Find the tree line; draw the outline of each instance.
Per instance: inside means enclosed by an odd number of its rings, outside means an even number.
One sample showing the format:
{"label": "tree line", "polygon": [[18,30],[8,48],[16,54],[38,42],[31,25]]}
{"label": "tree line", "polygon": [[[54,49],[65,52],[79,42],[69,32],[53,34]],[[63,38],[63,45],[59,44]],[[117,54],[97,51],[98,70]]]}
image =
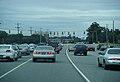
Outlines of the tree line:
{"label": "tree line", "polygon": [[104,27],[100,26],[97,22],[93,22],[87,30],[88,34],[87,32],[87,41],[90,43],[120,43],[120,29],[111,29]]}
{"label": "tree line", "polygon": [[[87,30],[86,28],[87,34],[87,36],[86,41],[90,43],[120,43],[120,29],[111,29],[104,27],[100,26],[97,22],[93,22]],[[36,43],[36,44],[40,43],[40,39],[40,35],[38,34],[33,34],[30,36],[23,36],[23,34],[9,34],[4,31],[0,31],[0,43],[9,43],[7,44],[16,43],[20,44],[23,43]],[[46,37],[42,35],[41,36],[41,41],[42,39],[41,43],[42,42],[46,43],[47,41],[46,42]],[[74,38],[74,42],[81,41],[81,40],[77,38],[75,36],[71,38]],[[68,36],[67,40],[68,39],[72,36]],[[62,37],[59,39],[63,39]]]}
{"label": "tree line", "polygon": [[[33,34],[30,36],[23,36],[23,34],[9,34],[4,31],[0,31],[0,44],[5,44],[3,43],[7,44],[18,43],[16,44],[29,43],[33,43],[37,44],[40,43],[40,35],[38,34]],[[46,42],[46,41],[45,37],[41,35],[41,38],[42,42]]]}

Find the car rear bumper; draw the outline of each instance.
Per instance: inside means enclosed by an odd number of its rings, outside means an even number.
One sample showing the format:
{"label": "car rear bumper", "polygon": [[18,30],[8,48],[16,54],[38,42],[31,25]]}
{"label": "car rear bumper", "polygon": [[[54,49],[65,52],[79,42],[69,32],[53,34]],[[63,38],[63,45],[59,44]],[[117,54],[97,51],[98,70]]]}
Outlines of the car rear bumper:
{"label": "car rear bumper", "polygon": [[47,58],[55,58],[55,55],[37,55],[33,54],[33,58],[41,58],[39,59],[44,58],[42,59]]}
{"label": "car rear bumper", "polygon": [[120,60],[107,60],[106,63],[108,65],[119,65],[120,67]]}
{"label": "car rear bumper", "polygon": [[3,54],[1,56],[0,54],[0,59],[12,59],[13,58],[13,54],[6,54],[8,55]]}

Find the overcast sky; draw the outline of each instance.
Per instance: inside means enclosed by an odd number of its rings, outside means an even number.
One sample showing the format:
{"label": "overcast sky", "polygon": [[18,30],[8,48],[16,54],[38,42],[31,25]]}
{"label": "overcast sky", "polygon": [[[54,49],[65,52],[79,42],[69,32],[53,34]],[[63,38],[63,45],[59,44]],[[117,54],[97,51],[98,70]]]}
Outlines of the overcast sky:
{"label": "overcast sky", "polygon": [[[108,24],[110,29],[112,28],[112,21],[115,20],[115,28],[116,28],[120,29],[120,0],[0,0],[0,21],[1,23],[0,28],[8,28],[15,29],[15,24],[17,23],[21,23],[22,30],[27,30],[31,29],[28,27],[33,27],[33,30],[39,30],[39,28],[42,28],[42,30],[56,31],[62,32],[63,31],[68,31],[72,32],[75,31],[79,37],[83,36],[83,32],[90,26],[92,22],[97,22],[102,26],[106,26],[104,25]],[[29,34],[27,32],[27,31],[23,33]]]}

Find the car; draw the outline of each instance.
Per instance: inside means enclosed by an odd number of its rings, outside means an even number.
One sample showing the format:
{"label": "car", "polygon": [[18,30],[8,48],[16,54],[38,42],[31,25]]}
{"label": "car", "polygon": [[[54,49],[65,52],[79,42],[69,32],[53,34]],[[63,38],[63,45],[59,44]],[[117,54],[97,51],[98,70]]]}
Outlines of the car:
{"label": "car", "polygon": [[58,53],[62,50],[62,46],[58,45],[58,43],[50,42],[48,45],[53,47],[55,52],[58,54],[60,54]]}
{"label": "car", "polygon": [[55,52],[53,47],[51,46],[37,46],[34,51],[33,54],[33,62],[37,61],[37,59],[46,59],[44,60],[48,59],[52,59],[53,62],[57,61],[56,60]]}
{"label": "car", "polygon": [[95,51],[95,47],[91,46],[88,46],[88,51]]}
{"label": "car", "polygon": [[106,69],[110,69],[110,67],[115,66],[120,66],[120,48],[107,48],[105,51],[98,56],[98,66],[101,67],[103,66],[105,70]]}
{"label": "car", "polygon": [[75,50],[75,47],[73,46],[68,46],[68,51],[70,52]]}
{"label": "car", "polygon": [[104,52],[108,47],[106,46],[101,46],[101,47],[98,52],[98,54],[100,54]]}
{"label": "car", "polygon": [[22,56],[22,54],[18,45],[15,46],[17,47],[15,47],[18,52],[18,58],[21,58]]}
{"label": "car", "polygon": [[14,62],[14,61],[18,59],[18,50],[15,45],[3,44],[1,44],[0,47],[0,59],[8,59]]}
{"label": "car", "polygon": [[86,57],[87,55],[87,46],[83,44],[84,45],[80,44],[82,45],[75,45],[74,55],[81,54],[85,55]]}
{"label": "car", "polygon": [[25,44],[20,44],[22,45],[18,45],[22,55],[30,55],[30,53],[29,46]]}
{"label": "car", "polygon": [[35,44],[29,44],[29,48],[30,52],[33,52],[36,46]]}

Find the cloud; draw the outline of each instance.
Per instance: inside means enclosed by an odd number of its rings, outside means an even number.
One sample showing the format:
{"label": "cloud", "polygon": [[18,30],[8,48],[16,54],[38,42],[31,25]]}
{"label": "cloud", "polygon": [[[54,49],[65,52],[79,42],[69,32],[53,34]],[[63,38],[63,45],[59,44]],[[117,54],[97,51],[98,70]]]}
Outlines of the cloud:
{"label": "cloud", "polygon": [[18,18],[27,19],[39,19],[43,18],[41,19],[54,18],[62,18],[60,17],[65,18],[72,18],[76,17],[75,18],[83,16],[120,16],[120,10],[86,10],[70,9],[60,9],[52,8],[38,7],[40,8],[36,7],[32,7],[30,8],[24,7],[26,8],[20,8],[15,10],[17,11],[12,10],[14,11],[10,10],[2,10],[4,11],[0,12],[0,16],[3,15],[1,16],[11,17],[15,18],[14,17]]}

